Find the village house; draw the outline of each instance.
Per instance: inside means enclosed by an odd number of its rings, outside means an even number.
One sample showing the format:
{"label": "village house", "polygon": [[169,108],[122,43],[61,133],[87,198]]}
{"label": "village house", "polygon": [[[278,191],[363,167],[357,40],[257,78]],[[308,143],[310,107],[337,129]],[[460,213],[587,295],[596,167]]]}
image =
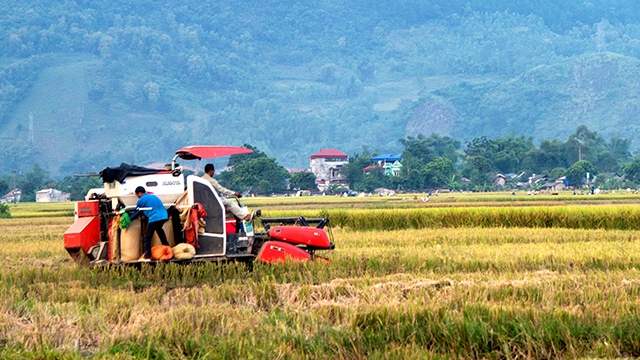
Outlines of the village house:
{"label": "village house", "polygon": [[0,203],[17,203],[20,201],[22,194],[21,190],[17,188],[15,188],[8,193],[3,196],[0,200]]}
{"label": "village house", "polygon": [[534,185],[540,182],[544,182],[548,181],[548,176],[545,174],[539,174],[537,175],[533,173],[531,177],[529,177],[528,182],[530,185]]}
{"label": "village house", "polygon": [[56,189],[48,188],[50,189],[44,189],[36,192],[36,202],[63,202],[70,201],[70,194]]}
{"label": "village house", "polygon": [[320,151],[310,156],[310,168],[316,177],[316,183],[318,186],[319,190],[323,191],[330,185],[346,185],[345,179],[341,171],[343,166],[348,163],[348,155],[336,149],[321,149]]}
{"label": "village house", "polygon": [[363,169],[364,172],[367,173],[376,168],[381,168],[386,176],[399,176],[402,168],[402,157],[391,154],[384,154],[371,158],[372,165],[368,166]]}
{"label": "village house", "polygon": [[493,185],[498,187],[502,187],[506,185],[506,177],[505,175],[501,173],[497,173],[492,177],[492,181]]}
{"label": "village house", "polygon": [[566,179],[566,177],[562,177],[560,178],[559,178],[554,181],[545,183],[541,188],[542,190],[555,191],[562,191],[567,189],[568,187],[568,183]]}

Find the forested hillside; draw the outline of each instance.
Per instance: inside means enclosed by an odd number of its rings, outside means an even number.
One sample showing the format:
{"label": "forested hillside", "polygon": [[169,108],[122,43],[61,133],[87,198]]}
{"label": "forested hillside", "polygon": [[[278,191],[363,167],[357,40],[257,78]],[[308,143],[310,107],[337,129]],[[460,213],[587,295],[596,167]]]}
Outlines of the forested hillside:
{"label": "forested hillside", "polygon": [[148,163],[168,160],[175,149],[190,144],[252,144],[289,167],[306,167],[308,155],[324,147],[335,147],[352,154],[366,148],[402,153],[401,137],[437,133],[466,141],[480,136],[497,137],[516,132],[539,142],[546,138],[567,138],[581,123],[602,135],[632,137],[637,134],[640,39],[640,4],[633,1],[415,1],[344,2],[246,1],[205,2],[133,1],[7,1],[0,3],[0,135],[2,139],[0,173],[29,170],[37,162],[54,175],[93,171],[122,162]]}

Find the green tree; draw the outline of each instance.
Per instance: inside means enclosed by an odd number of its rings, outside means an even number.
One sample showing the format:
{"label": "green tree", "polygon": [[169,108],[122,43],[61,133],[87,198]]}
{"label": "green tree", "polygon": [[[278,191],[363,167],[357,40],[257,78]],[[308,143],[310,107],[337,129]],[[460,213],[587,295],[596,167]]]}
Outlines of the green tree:
{"label": "green tree", "polygon": [[528,173],[544,173],[558,167],[566,168],[572,164],[567,161],[563,155],[564,143],[557,139],[550,140],[544,139],[540,144],[539,149],[532,148],[524,154],[524,158],[522,161],[522,167],[519,171],[525,171]]}
{"label": "green tree", "polygon": [[575,186],[580,187],[584,182],[587,176],[587,173],[589,173],[591,179],[595,174],[595,169],[594,165],[590,162],[586,160],[582,160],[573,164],[567,171],[566,176],[568,181]]}
{"label": "green tree", "polygon": [[494,159],[495,149],[495,145],[484,136],[479,138],[475,138],[470,141],[466,142],[465,156],[462,174],[471,180],[472,184],[476,185],[481,184],[485,184],[487,180],[487,174],[495,169],[492,160]]}
{"label": "green tree", "polygon": [[0,178],[0,196],[1,196],[7,193],[10,189],[10,187],[8,183],[5,179]]}
{"label": "green tree", "polygon": [[0,204],[0,218],[11,218],[10,207],[6,204]]}
{"label": "green tree", "polygon": [[230,156],[227,166],[231,167],[235,167],[243,162],[251,159],[262,158],[267,158],[267,155],[253,146],[246,143],[242,146],[253,151],[252,153],[246,154],[234,155]]}
{"label": "green tree", "polygon": [[48,171],[47,171],[38,164],[35,164],[31,170],[22,176],[18,183],[18,188],[21,188],[22,194],[21,201],[26,202],[31,202],[35,201],[35,193],[43,188],[47,184],[51,182],[50,176]]}
{"label": "green tree", "polygon": [[365,148],[362,154],[356,154],[352,157],[349,158],[349,162],[342,167],[341,172],[350,188],[355,189],[355,185],[363,180],[365,174],[363,171],[363,169],[371,164],[371,156]]}
{"label": "green tree", "polygon": [[310,190],[317,190],[316,177],[314,173],[308,172],[297,172],[292,175],[289,182],[291,189]]}
{"label": "green tree", "polygon": [[564,176],[566,176],[567,172],[567,169],[560,167],[556,167],[550,172],[548,176],[550,181],[553,181]]}
{"label": "green tree", "polygon": [[612,135],[608,143],[608,148],[612,154],[615,159],[620,163],[625,163],[631,158],[631,154],[629,150],[632,140],[632,138],[623,138],[616,134]]}
{"label": "green tree", "polygon": [[66,192],[70,193],[70,199],[73,201],[83,200],[89,190],[93,188],[99,188],[103,187],[103,183],[100,178],[96,177],[77,177],[65,176],[62,180],[58,181],[56,185],[56,189]]}
{"label": "green tree", "polygon": [[[459,155],[460,141],[447,136],[440,136],[436,132],[427,137],[421,134],[415,137],[409,136],[398,141],[405,147],[402,156],[402,164],[403,166],[398,179],[392,179],[392,182],[397,182],[404,190],[418,190],[423,189],[427,186],[436,186],[426,178],[430,176],[433,177],[436,173],[428,174],[425,169],[428,164],[440,158],[447,159],[452,166],[458,161]],[[435,171],[433,164],[429,171]],[[439,177],[436,182],[444,182]]]}
{"label": "green tree", "polygon": [[421,161],[423,166],[432,161],[437,157],[443,156],[448,158],[454,165],[457,161],[459,156],[458,151],[461,145],[460,141],[459,141],[447,136],[441,136],[436,133],[434,133],[427,137],[421,134],[416,137],[408,136],[398,141],[405,147],[405,149],[402,154],[403,159],[409,154]]}
{"label": "green tree", "polygon": [[471,167],[481,173],[487,173],[493,171],[501,172],[505,174],[510,173],[515,173],[520,172],[529,154],[529,162],[538,155],[531,152],[536,149],[531,139],[527,139],[521,135],[517,137],[513,134],[506,136],[490,140],[485,137],[475,138],[471,141],[466,143],[468,149],[465,149],[466,161],[466,166]]}
{"label": "green tree", "polygon": [[383,169],[379,167],[375,167],[363,176],[362,179],[357,182],[354,187],[354,190],[359,191],[371,192],[378,188],[387,187],[387,177],[384,173]]}
{"label": "green tree", "polygon": [[622,188],[624,184],[622,180],[616,176],[612,176],[601,174],[596,177],[594,184],[595,186],[600,188],[603,190],[614,190]]}
{"label": "green tree", "polygon": [[640,183],[640,156],[638,156],[633,158],[630,162],[623,167],[622,170],[627,180],[628,180],[632,181],[636,183]]}
{"label": "green tree", "polygon": [[290,176],[288,171],[282,166],[278,164],[274,158],[260,157],[251,159],[245,160],[233,167],[232,171],[223,172],[219,178],[223,186],[239,191],[249,190],[259,194],[269,194],[275,192],[286,191],[286,181]]}
{"label": "green tree", "polygon": [[403,166],[401,169],[398,181],[401,187],[406,190],[416,190],[423,189],[425,184],[424,163],[418,156],[414,156],[411,152],[404,151],[403,154],[403,158],[402,162]]}
{"label": "green tree", "polygon": [[510,173],[515,173],[521,170],[522,166],[521,165],[526,153],[535,148],[531,139],[527,139],[522,135],[517,137],[513,134],[507,136],[501,137],[491,140],[494,145],[490,148],[495,150],[495,154],[486,154],[491,157],[496,170],[505,174]]}
{"label": "green tree", "polygon": [[426,177],[426,186],[430,188],[449,186],[449,182],[450,183],[455,173],[455,169],[452,162],[448,158],[444,157],[440,157],[426,165],[424,170]]}
{"label": "green tree", "polygon": [[565,156],[569,163],[574,163],[581,160],[586,160],[596,165],[599,164],[601,159],[609,157],[607,145],[603,137],[596,132],[590,131],[586,125],[580,125],[576,130],[574,134],[570,135],[564,146]]}

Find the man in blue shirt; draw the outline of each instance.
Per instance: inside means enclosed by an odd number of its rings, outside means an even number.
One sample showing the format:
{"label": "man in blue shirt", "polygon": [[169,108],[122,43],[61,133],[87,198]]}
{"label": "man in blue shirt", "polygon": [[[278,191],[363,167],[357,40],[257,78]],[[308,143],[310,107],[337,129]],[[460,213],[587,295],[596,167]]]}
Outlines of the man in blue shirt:
{"label": "man in blue shirt", "polygon": [[135,193],[138,198],[137,205],[137,210],[132,214],[131,219],[132,220],[142,212],[148,219],[148,223],[143,241],[144,254],[140,257],[138,261],[145,262],[149,262],[151,259],[151,242],[154,232],[157,232],[162,244],[168,246],[169,244],[167,240],[166,235],[162,227],[168,218],[168,214],[160,198],[151,194],[147,194],[145,188],[139,185],[135,190]]}

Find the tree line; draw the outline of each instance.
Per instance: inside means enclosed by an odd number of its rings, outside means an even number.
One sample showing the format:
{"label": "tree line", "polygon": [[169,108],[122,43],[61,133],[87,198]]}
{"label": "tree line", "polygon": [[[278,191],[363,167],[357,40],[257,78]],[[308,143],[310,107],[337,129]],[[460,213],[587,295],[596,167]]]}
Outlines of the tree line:
{"label": "tree line", "polygon": [[[234,155],[230,157],[227,166],[230,170],[221,172],[216,176],[222,185],[231,189],[243,192],[265,195],[283,192],[292,189],[310,189],[315,187],[315,176],[311,173],[307,172],[291,174],[273,158],[268,157],[265,153],[253,146],[247,144],[243,146],[253,150],[253,153],[244,155]],[[80,177],[69,175],[57,178],[51,177],[50,173],[39,164],[35,164],[32,169],[25,173],[7,174],[0,178],[0,194],[3,195],[9,192],[14,186],[22,191],[21,201],[34,203],[36,191],[47,188],[52,188],[70,193],[71,201],[82,200],[90,189],[103,187],[102,180],[96,176],[84,176]],[[195,174],[189,170],[184,170],[184,176]]]}
{"label": "tree line", "polygon": [[401,173],[397,176],[385,176],[381,168],[365,173],[361,169],[371,164],[371,160],[378,152],[364,151],[351,157],[343,171],[349,187],[357,191],[371,191],[381,187],[403,190],[428,190],[442,188],[482,191],[499,189],[492,181],[496,174],[510,175],[511,182],[506,184],[506,188],[514,188],[517,182],[525,182],[534,174],[546,174],[551,182],[565,176],[569,184],[579,187],[584,184],[588,173],[591,179],[596,179],[594,185],[606,188],[635,187],[640,179],[640,157],[632,157],[630,150],[631,139],[613,135],[607,140],[601,135],[581,124],[566,141],[545,139],[537,147],[531,138],[515,134],[489,139],[484,136],[475,138],[464,143],[450,137],[437,134],[410,136],[399,140],[404,147]]}
{"label": "tree line", "polygon": [[[525,182],[530,176],[544,174],[551,181],[564,177],[576,187],[584,186],[588,175],[592,181],[591,185],[609,189],[636,187],[640,182],[640,156],[632,156],[630,149],[631,139],[615,135],[608,139],[582,125],[565,141],[554,139],[546,139],[536,146],[531,138],[515,134],[491,139],[479,137],[463,143],[451,137],[436,134],[408,136],[399,140],[404,149],[402,153],[402,168],[398,176],[387,176],[379,166],[366,173],[362,169],[373,164],[372,160],[379,152],[366,149],[349,157],[349,162],[340,169],[350,190],[372,192],[379,187],[405,191],[425,191],[446,188],[455,190],[484,191],[516,188],[516,182]],[[316,190],[315,175],[309,172],[299,172],[292,174],[274,158],[266,155],[263,151],[249,144],[243,145],[253,150],[252,154],[234,155],[229,158],[227,169],[216,175],[222,185],[234,190],[262,195],[297,190]],[[103,186],[98,177],[74,177],[69,175],[53,179],[47,170],[37,164],[27,173],[7,174],[0,178],[0,193],[4,194],[13,188],[13,181],[23,193],[22,201],[35,201],[35,193],[42,188],[54,188],[71,193],[71,200],[82,200],[89,189]],[[510,175],[505,186],[496,186],[492,181],[497,173]],[[328,192],[340,192],[348,189],[335,186],[329,188]]]}

